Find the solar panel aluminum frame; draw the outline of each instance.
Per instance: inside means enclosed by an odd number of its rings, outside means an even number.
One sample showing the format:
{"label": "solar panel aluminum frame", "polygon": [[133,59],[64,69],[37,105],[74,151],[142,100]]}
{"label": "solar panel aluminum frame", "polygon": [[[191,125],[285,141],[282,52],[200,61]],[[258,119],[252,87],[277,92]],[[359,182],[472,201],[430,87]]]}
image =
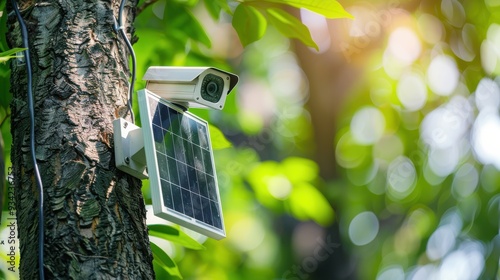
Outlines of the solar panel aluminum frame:
{"label": "solar panel aluminum frame", "polygon": [[[152,127],[153,122],[148,98],[152,97],[157,101],[182,114],[208,127],[208,123],[204,120],[191,113],[184,111],[179,107],[153,93],[146,89],[138,90],[138,99],[142,128],[144,136],[144,145],[149,176],[153,207],[154,214],[159,217],[177,224],[184,227],[195,231],[206,236],[219,240],[226,237],[223,215],[215,167],[213,153],[210,152],[211,161],[219,210],[220,220],[222,229],[210,226],[194,218],[176,211],[165,206],[162,191],[157,157]],[[208,148],[212,151],[209,132],[207,128]]]}

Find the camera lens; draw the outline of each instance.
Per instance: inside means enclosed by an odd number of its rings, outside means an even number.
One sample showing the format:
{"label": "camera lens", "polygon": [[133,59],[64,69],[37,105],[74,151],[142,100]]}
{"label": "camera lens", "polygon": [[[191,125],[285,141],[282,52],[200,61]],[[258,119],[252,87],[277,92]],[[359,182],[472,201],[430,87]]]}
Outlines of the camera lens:
{"label": "camera lens", "polygon": [[201,91],[201,95],[203,99],[214,103],[217,103],[220,99],[221,98],[224,86],[224,80],[220,77],[213,74],[207,74],[203,80],[202,82]]}
{"label": "camera lens", "polygon": [[207,85],[207,86],[206,90],[208,95],[212,96],[216,96],[216,95],[218,91],[218,86],[216,82],[210,81]]}

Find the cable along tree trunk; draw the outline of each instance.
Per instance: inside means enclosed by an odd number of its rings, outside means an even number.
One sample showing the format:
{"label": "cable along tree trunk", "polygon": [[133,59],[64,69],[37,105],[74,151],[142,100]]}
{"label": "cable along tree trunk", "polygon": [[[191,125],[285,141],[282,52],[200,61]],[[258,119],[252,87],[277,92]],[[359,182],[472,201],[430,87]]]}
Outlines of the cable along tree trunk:
{"label": "cable along tree trunk", "polygon": [[[36,155],[44,187],[44,213],[45,223],[44,270],[47,279],[153,279],[154,275],[146,223],[146,214],[140,181],[117,170],[114,163],[112,121],[126,111],[129,73],[127,48],[114,27],[114,18],[118,18],[119,0],[91,1],[47,0],[42,2],[36,1],[17,1],[28,29],[33,75],[33,86],[36,123]],[[27,102],[27,76],[23,61],[17,60],[11,63],[11,90],[14,98],[11,104],[13,145],[11,155],[13,170],[21,260],[19,269],[21,279],[38,279],[38,233],[38,195],[29,148],[30,130],[29,113]],[[11,47],[20,47],[22,43],[19,24],[8,2],[8,40]],[[135,17],[136,0],[127,2],[124,11],[124,27],[130,39],[133,32],[131,25]]]}

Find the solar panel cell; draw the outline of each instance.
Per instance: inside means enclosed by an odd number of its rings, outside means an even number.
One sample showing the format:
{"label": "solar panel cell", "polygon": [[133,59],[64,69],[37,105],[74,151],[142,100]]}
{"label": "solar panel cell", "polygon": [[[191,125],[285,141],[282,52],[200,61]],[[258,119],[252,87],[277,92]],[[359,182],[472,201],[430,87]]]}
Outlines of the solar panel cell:
{"label": "solar panel cell", "polygon": [[217,192],[215,182],[215,178],[209,175],[208,177],[207,175],[207,181],[208,197],[210,199],[213,201],[217,201]]}
{"label": "solar panel cell", "polygon": [[191,217],[194,217],[193,207],[191,199],[191,193],[190,191],[183,188],[182,189],[182,198],[184,210],[184,214],[185,214]]}
{"label": "solar panel cell", "polygon": [[203,220],[206,223],[210,225],[213,225],[213,222],[211,213],[210,204],[209,200],[205,197],[203,197],[201,198],[202,202]]}
{"label": "solar panel cell", "polygon": [[170,182],[175,185],[179,186],[180,184],[179,176],[178,173],[177,162],[174,158],[170,157],[167,157],[167,161],[169,172],[170,177]]}
{"label": "solar panel cell", "polygon": [[221,220],[218,204],[214,201],[210,201],[211,211],[211,216],[213,223],[212,225],[220,229],[222,229]]}
{"label": "solar panel cell", "polygon": [[195,193],[199,193],[198,180],[196,173],[196,171],[192,166],[188,166],[189,185],[189,189],[193,192]]}
{"label": "solar panel cell", "polygon": [[172,209],[173,209],[173,202],[171,189],[171,185],[168,181],[164,180],[161,180],[162,193],[163,195],[164,206],[169,208]]}
{"label": "solar panel cell", "polygon": [[180,187],[173,185],[171,186],[172,192],[172,196],[174,204],[174,208],[173,209],[181,213],[185,212],[183,207],[182,200],[181,191]]}
{"label": "solar panel cell", "polygon": [[152,125],[154,140],[155,138],[155,145],[156,151],[164,154],[166,153],[165,148],[165,146],[162,140],[164,135],[162,128],[154,124]]}
{"label": "solar panel cell", "polygon": [[203,165],[205,170],[203,171],[207,174],[214,174],[214,172],[213,168],[211,164],[211,157],[210,150],[208,150],[202,149]]}
{"label": "solar panel cell", "polygon": [[160,153],[157,153],[157,159],[159,172],[160,178],[162,178],[167,181],[171,181],[170,178],[168,169],[167,158],[166,156]]}
{"label": "solar panel cell", "polygon": [[187,169],[187,167],[185,163],[179,162],[177,166],[178,166],[179,175],[180,181],[180,186],[183,186],[189,188],[189,179]]}

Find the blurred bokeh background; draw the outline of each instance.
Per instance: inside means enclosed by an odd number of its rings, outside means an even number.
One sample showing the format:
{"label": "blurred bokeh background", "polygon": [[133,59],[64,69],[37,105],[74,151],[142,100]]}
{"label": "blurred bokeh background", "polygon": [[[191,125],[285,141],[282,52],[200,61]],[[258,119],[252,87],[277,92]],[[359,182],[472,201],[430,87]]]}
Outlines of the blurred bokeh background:
{"label": "blurred bokeh background", "polygon": [[[159,1],[141,12],[135,24],[138,40],[134,46],[138,61],[138,78],[152,65],[212,65],[235,72],[240,76],[240,84],[230,96],[223,111],[194,111],[221,131],[231,145],[221,144],[215,152],[227,237],[223,241],[205,240],[206,250],[193,251],[174,244],[165,245],[185,279],[416,279],[499,279],[500,229],[500,0],[427,0],[359,1],[343,0],[339,2],[356,18],[330,20],[307,10],[292,10],[309,28],[319,50],[308,48],[300,42],[285,38],[270,25],[262,39],[243,48],[228,16],[222,12],[215,21],[204,3],[196,1]],[[8,123],[2,123],[2,130],[8,153]],[[146,180],[145,195],[150,198]],[[202,26],[191,23],[194,17]],[[139,81],[137,88],[145,87]]]}

